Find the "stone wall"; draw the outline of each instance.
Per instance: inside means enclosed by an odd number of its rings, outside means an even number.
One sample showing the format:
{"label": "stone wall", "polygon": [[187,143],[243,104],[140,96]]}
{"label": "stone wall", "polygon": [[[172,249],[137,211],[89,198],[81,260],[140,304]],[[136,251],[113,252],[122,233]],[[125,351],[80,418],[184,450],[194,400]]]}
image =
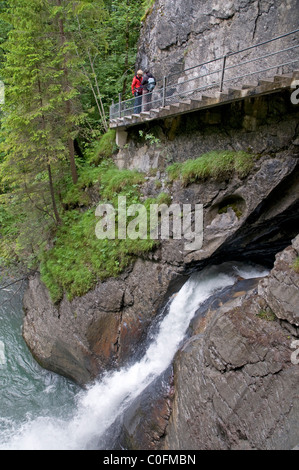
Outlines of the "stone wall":
{"label": "stone wall", "polygon": [[119,168],[138,169],[142,171],[147,171],[154,167],[162,171],[172,163],[196,158],[206,152],[214,150],[241,150],[258,154],[274,153],[291,146],[299,144],[298,137],[299,106],[291,103],[291,90],[287,89],[278,93],[274,94],[245,99],[240,101],[163,120],[159,120],[128,128],[128,137],[126,146],[120,150],[115,157],[115,161]]}

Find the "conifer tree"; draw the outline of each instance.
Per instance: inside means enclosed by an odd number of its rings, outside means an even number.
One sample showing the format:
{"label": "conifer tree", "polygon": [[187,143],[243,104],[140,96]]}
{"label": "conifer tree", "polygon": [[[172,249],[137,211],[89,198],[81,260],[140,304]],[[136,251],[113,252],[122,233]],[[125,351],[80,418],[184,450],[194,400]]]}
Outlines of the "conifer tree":
{"label": "conifer tree", "polygon": [[55,199],[52,172],[52,168],[62,156],[65,151],[61,134],[55,128],[60,120],[56,108],[61,105],[60,87],[59,82],[61,74],[57,62],[57,55],[50,29],[51,25],[47,25],[48,17],[47,1],[43,0],[12,0],[6,16],[13,28],[10,32],[8,41],[4,47],[6,51],[6,60],[3,72],[6,88],[6,104],[4,108],[4,117],[2,121],[2,133],[5,139],[1,146],[6,155],[2,168],[2,175],[9,184],[18,189],[20,194],[33,200],[35,204],[39,207],[38,191],[33,195],[35,188],[40,188],[41,179],[36,176],[46,171],[48,185],[52,203],[52,210],[56,224],[61,223]]}

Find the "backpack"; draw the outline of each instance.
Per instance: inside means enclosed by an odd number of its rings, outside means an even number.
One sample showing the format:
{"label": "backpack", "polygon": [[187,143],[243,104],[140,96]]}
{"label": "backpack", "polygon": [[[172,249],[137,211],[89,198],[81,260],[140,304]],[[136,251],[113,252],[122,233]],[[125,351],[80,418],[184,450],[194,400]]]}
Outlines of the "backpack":
{"label": "backpack", "polygon": [[147,88],[148,91],[151,92],[154,90],[156,83],[155,78],[152,77],[148,79]]}

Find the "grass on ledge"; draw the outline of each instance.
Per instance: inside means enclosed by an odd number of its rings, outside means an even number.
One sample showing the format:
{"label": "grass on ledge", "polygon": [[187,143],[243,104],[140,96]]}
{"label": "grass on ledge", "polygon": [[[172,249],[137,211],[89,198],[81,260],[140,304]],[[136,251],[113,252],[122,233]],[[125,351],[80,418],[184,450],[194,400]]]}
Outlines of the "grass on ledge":
{"label": "grass on ledge", "polygon": [[194,160],[188,160],[182,163],[175,163],[169,166],[167,170],[170,181],[181,179],[183,186],[187,186],[190,184],[211,178],[219,180],[224,180],[230,178],[233,174],[237,174],[241,179],[247,176],[253,168],[255,156],[251,154],[241,151],[211,151]]}

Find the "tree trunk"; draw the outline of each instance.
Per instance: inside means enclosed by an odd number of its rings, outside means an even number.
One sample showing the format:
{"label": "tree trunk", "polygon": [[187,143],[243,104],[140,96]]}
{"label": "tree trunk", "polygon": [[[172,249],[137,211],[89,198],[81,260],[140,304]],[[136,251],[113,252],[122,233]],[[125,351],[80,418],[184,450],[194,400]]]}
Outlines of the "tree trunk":
{"label": "tree trunk", "polygon": [[[125,55],[124,72],[124,78],[122,94],[122,99],[126,99],[125,98],[127,83],[128,66],[129,60],[129,41],[130,35],[129,20],[127,17],[126,28],[126,51]],[[128,6],[128,1],[127,4]]]}
{"label": "tree trunk", "polygon": [[[48,155],[46,156],[48,161],[47,165],[49,180],[49,186],[51,197],[52,202],[52,206],[56,223],[58,225],[60,225],[62,221],[59,215],[56,203],[55,196],[53,181],[51,167],[49,163],[49,160]],[[38,80],[38,87],[40,96],[40,100],[41,108],[42,110],[43,104],[42,93],[40,80]],[[45,118],[43,114],[42,115],[42,128],[44,132],[46,127],[45,122]]]}
{"label": "tree trunk", "polygon": [[52,205],[57,225],[61,225],[61,221],[62,222],[58,212],[55,198],[54,187],[53,183],[51,167],[49,163],[48,162],[47,168],[48,166],[48,171],[49,181],[50,191],[51,195]]}
{"label": "tree trunk", "polygon": [[[72,140],[69,136],[68,140],[68,144],[69,156],[71,172],[72,179],[74,184],[76,184],[78,180],[78,176],[77,171],[75,160],[75,152],[73,138]],[[60,17],[58,21],[59,27],[61,45],[63,47],[66,41],[66,37],[65,36],[63,19]],[[68,91],[69,85],[67,63],[66,58],[64,53],[64,79],[65,77],[64,89]],[[71,116],[71,103],[69,99],[66,103],[66,112],[67,116]],[[60,8],[62,4],[61,0],[57,0],[58,5]],[[70,128],[69,131],[70,133]]]}

